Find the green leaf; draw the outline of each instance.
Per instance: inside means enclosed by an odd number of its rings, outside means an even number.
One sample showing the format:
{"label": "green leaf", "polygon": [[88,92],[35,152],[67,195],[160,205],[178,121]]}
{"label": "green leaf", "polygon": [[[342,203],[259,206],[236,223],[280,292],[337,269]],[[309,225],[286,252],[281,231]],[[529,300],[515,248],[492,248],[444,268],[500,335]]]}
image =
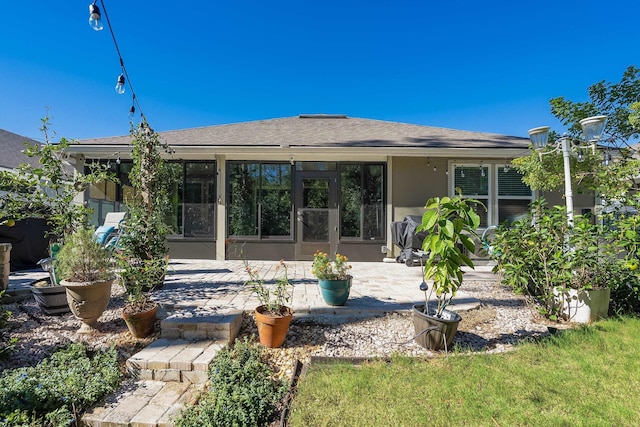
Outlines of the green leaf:
{"label": "green leaf", "polygon": [[446,236],[450,238],[453,238],[454,236],[454,227],[453,223],[449,220],[446,220],[443,230]]}
{"label": "green leaf", "polygon": [[424,213],[422,220],[422,225],[418,228],[425,231],[431,231],[433,228],[438,218],[438,212],[435,210],[429,210]]}
{"label": "green leaf", "polygon": [[476,249],[474,241],[469,236],[462,234],[460,235],[459,236],[460,240],[465,248],[471,252],[475,252]]}

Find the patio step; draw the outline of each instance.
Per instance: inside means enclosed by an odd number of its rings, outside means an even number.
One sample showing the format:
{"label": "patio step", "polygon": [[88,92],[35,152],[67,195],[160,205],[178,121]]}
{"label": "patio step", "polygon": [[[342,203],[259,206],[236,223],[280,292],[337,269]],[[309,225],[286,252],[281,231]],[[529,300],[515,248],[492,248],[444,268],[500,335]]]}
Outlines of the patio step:
{"label": "patio step", "polygon": [[179,382],[199,384],[204,384],[207,380],[207,371],[209,364],[220,349],[224,347],[224,342],[208,340],[202,341],[190,341],[182,339],[175,340],[162,338],[153,342],[145,348],[128,359],[126,363],[127,371],[130,376],[137,379],[170,382]]}
{"label": "patio step", "polygon": [[242,320],[242,313],[221,313],[198,310],[178,312],[162,320],[162,337],[129,358],[126,363],[128,379],[118,392],[108,398],[104,404],[89,411],[83,417],[83,421],[86,426],[105,427],[135,426],[144,427],[174,426],[173,419],[186,404],[193,404],[197,399],[198,393],[205,388],[208,378],[208,366],[221,349],[233,341],[239,332]]}
{"label": "patio step", "polygon": [[205,385],[175,382],[168,382],[145,380],[127,380],[119,392],[109,397],[103,406],[97,407],[85,413],[82,419],[83,425],[94,427],[123,427],[127,426],[148,427],[170,427],[174,425],[173,419],[177,416],[185,405],[191,405],[195,403]]}
{"label": "patio step", "polygon": [[192,308],[194,309],[181,310],[169,316],[161,321],[161,337],[169,339],[202,340],[212,340],[225,341],[231,345],[239,333],[242,322],[242,311],[237,311],[221,312],[199,308]]}

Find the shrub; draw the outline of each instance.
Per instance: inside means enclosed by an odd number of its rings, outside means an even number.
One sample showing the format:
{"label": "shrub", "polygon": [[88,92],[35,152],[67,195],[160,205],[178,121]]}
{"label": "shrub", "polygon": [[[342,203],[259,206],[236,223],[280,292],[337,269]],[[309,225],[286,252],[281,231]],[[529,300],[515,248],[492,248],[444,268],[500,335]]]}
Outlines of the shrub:
{"label": "shrub", "polygon": [[7,333],[6,329],[8,326],[8,321],[12,314],[2,303],[2,300],[5,295],[6,291],[2,290],[4,291],[0,291],[0,358],[6,357],[14,347],[16,342],[17,342],[17,338],[7,338]]}
{"label": "shrub", "polygon": [[202,397],[198,405],[189,408],[184,411],[176,422],[176,427],[198,427],[206,425],[225,426],[263,426],[272,421],[278,404],[286,392],[286,384],[282,381],[273,379],[273,373],[262,358],[262,351],[260,347],[245,340],[237,340],[233,348],[226,348],[220,351],[213,361],[209,369],[209,374],[211,385],[209,393]]}
{"label": "shrub", "polygon": [[0,419],[5,426],[40,425],[63,426],[78,424],[80,413],[114,390],[120,384],[121,376],[115,349],[97,352],[91,357],[83,345],[76,343],[56,352],[36,366],[14,369],[3,373],[0,379]]}

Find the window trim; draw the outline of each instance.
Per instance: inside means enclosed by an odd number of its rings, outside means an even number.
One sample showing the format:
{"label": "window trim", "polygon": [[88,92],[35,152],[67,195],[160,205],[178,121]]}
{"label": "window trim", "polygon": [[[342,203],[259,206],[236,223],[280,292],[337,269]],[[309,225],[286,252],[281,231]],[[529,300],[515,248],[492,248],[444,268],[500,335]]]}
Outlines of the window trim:
{"label": "window trim", "polygon": [[[454,172],[448,174],[448,183],[449,195],[453,197],[457,194],[455,190],[455,169],[458,167],[487,167],[488,181],[487,210],[487,226],[498,224],[499,217],[499,200],[528,200],[531,202],[535,201],[538,195],[536,191],[531,190],[531,196],[499,196],[498,179],[499,169],[505,167],[505,164],[511,168],[505,161],[493,160],[488,161],[475,159],[476,160],[467,160],[460,162],[449,160],[448,165],[448,170]],[[477,198],[484,200],[485,196],[466,195],[462,194],[463,197]],[[484,230],[486,227],[481,226],[478,230]]]}

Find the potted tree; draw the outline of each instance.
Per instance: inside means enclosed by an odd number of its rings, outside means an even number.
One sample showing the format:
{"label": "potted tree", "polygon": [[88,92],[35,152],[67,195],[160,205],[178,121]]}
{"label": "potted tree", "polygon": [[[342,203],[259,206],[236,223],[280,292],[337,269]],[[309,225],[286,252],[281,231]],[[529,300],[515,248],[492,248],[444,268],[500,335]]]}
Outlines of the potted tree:
{"label": "potted tree", "polygon": [[473,261],[464,253],[465,249],[473,253],[475,249],[475,241],[478,237],[476,231],[480,224],[480,216],[473,210],[473,205],[483,206],[479,201],[471,199],[463,199],[460,195],[455,197],[438,197],[429,199],[418,231],[424,231],[428,233],[423,242],[423,250],[429,253],[423,266],[424,283],[420,286],[427,296],[427,281],[432,281],[431,293],[435,292],[436,299],[435,304],[425,297],[425,304],[413,305],[413,319],[417,342],[423,347],[434,350],[447,349],[451,344],[461,318],[459,314],[446,309],[454,297],[463,280],[462,265],[474,268]]}
{"label": "potted tree", "polygon": [[318,278],[318,284],[320,288],[322,297],[327,304],[333,306],[341,306],[345,305],[350,293],[352,277],[349,273],[351,267],[348,263],[348,257],[337,253],[333,262],[329,257],[327,253],[320,251],[315,252],[312,267],[312,274]]}
{"label": "potted tree", "polygon": [[[167,210],[170,206],[169,197],[172,180],[171,173],[162,156],[162,151],[169,151],[169,147],[160,140],[158,134],[143,120],[137,128],[132,128],[132,154],[133,166],[129,175],[134,191],[134,197],[127,202],[128,214],[127,219],[122,226],[122,234],[118,247],[118,263],[120,278],[127,296],[127,302],[123,311],[123,317],[134,335],[149,335],[153,329],[158,306],[148,296],[152,290],[162,286],[168,264],[168,247],[166,243],[166,237],[169,232],[169,227],[165,221]],[[133,326],[142,323],[144,318],[145,326]]]}
{"label": "potted tree", "polygon": [[74,315],[83,322],[78,333],[91,333],[96,326],[97,321],[108,305],[111,293],[111,287],[115,277],[110,261],[111,253],[95,240],[93,230],[86,228],[80,228],[68,237],[56,259],[55,268],[61,280],[60,284],[65,287],[69,306]]}
{"label": "potted tree", "polygon": [[293,314],[293,309],[287,305],[292,301],[293,286],[288,279],[288,268],[285,262],[281,260],[275,271],[273,279],[275,286],[271,287],[266,284],[264,275],[260,275],[259,271],[251,267],[245,259],[245,268],[250,278],[244,284],[250,287],[259,300],[259,306],[255,308],[254,314],[260,341],[263,346],[274,348],[280,347],[284,343]]}

